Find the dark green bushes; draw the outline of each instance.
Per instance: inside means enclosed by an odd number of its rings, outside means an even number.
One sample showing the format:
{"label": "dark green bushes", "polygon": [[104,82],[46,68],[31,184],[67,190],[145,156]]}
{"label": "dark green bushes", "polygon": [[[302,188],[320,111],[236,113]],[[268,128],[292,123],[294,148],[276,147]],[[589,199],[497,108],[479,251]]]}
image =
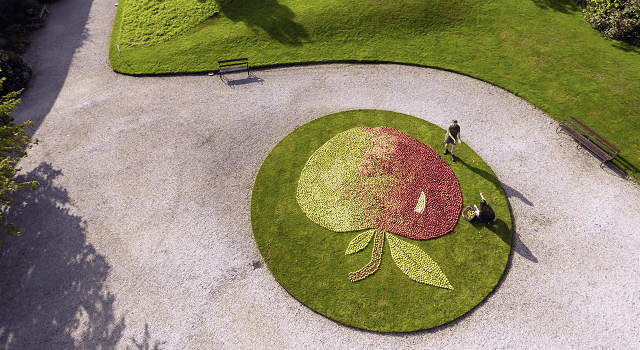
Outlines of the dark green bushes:
{"label": "dark green bushes", "polygon": [[0,96],[3,96],[13,91],[18,91],[27,87],[32,72],[30,67],[19,55],[25,52],[29,44],[29,39],[34,32],[40,28],[40,22],[32,18],[38,18],[43,6],[35,0],[0,0],[0,77],[6,77],[3,87],[0,88]]}
{"label": "dark green bushes", "polygon": [[603,33],[607,39],[613,39],[627,42],[640,47],[640,0],[577,0],[577,3],[584,2],[585,6],[583,10],[585,20],[590,23],[592,27]]}
{"label": "dark green bushes", "polygon": [[31,26],[32,22],[31,18],[38,16],[43,6],[34,0],[2,0],[0,3],[0,50],[11,51],[21,54],[24,53],[28,45],[28,39],[33,32],[39,28]]}
{"label": "dark green bushes", "polygon": [[32,74],[32,70],[26,61],[20,56],[12,52],[4,51],[0,50],[0,77],[7,77],[0,89],[0,97],[14,91],[20,91],[28,85]]}

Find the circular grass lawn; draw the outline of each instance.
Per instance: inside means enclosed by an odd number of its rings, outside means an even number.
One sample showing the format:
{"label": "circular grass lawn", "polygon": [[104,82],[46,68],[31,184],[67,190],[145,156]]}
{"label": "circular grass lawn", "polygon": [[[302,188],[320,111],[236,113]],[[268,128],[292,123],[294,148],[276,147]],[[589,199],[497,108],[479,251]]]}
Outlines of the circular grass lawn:
{"label": "circular grass lawn", "polygon": [[339,133],[360,126],[372,127],[387,126],[408,134],[439,152],[443,151],[444,130],[428,122],[405,114],[375,110],[356,110],[337,113],[314,120],[298,128],[282,140],[270,153],[261,167],[254,185],[251,202],[251,219],[254,236],[261,254],[276,280],[294,297],[312,309],[336,321],[354,327],[383,332],[406,332],[435,327],[458,318],[480,303],[494,288],[502,276],[510,253],[512,234],[512,227],[509,208],[500,184],[491,170],[474,151],[464,144],[457,147],[455,163],[444,157],[458,179],[463,199],[463,207],[479,203],[481,190],[495,211],[496,219],[492,225],[486,226],[475,221],[470,223],[460,217],[452,232],[440,237],[428,240],[401,239],[418,247],[437,263],[453,287],[451,290],[417,282],[411,279],[398,268],[391,256],[388,239],[384,244],[380,269],[372,275],[358,282],[350,282],[349,273],[358,270],[369,263],[373,244],[369,244],[365,250],[355,254],[344,255],[350,242],[359,232],[334,232],[316,224],[307,217],[296,201],[298,179],[308,159],[319,147]]}

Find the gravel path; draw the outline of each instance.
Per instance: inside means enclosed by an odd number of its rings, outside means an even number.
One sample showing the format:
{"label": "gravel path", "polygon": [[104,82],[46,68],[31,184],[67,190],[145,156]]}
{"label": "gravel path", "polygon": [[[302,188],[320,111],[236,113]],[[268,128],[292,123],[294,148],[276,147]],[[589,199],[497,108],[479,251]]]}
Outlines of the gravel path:
{"label": "gravel path", "polygon": [[[0,347],[7,349],[419,349],[541,349],[638,348],[640,341],[640,264],[637,253],[640,248],[640,188],[609,169],[601,170],[597,159],[576,147],[568,136],[555,134],[556,123],[532,105],[492,85],[449,72],[397,65],[323,65],[255,71],[256,78],[223,84],[217,76],[133,77],[118,75],[110,69],[106,51],[116,8],[112,1],[65,0],[51,6],[47,26],[37,34],[26,57],[36,74],[16,113],[17,121],[35,120],[34,136],[41,140],[21,166],[29,178],[41,181],[40,191],[18,197],[12,216],[25,229],[21,236],[7,238],[0,254]],[[330,113],[357,108],[385,109],[417,116],[445,128],[453,117],[460,121],[463,139],[493,168],[507,194],[515,222],[515,244],[508,270],[497,290],[469,314],[441,328],[408,334],[376,334],[342,326],[301,305],[277,283],[262,263],[252,236],[249,207],[252,184],[263,160],[280,139],[304,123]]]}

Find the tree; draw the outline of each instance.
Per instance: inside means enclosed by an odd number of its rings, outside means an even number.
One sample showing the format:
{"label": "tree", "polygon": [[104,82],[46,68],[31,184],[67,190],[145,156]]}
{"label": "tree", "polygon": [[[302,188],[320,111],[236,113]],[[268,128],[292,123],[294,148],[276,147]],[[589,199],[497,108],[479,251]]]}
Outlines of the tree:
{"label": "tree", "polygon": [[[31,120],[18,125],[14,123],[14,119],[11,115],[11,111],[15,109],[20,102],[17,97],[23,90],[19,90],[8,94],[0,98],[0,235],[3,231],[10,235],[14,235],[20,232],[16,227],[14,223],[7,223],[7,212],[13,204],[11,197],[11,193],[27,188],[35,191],[36,187],[40,184],[36,181],[29,181],[19,182],[16,176],[21,169],[15,166],[22,158],[27,156],[27,151],[33,145],[38,143],[38,140],[31,140],[25,131],[26,127],[35,125]],[[0,78],[0,89],[3,83],[6,78]],[[0,237],[0,249],[2,245],[2,240]]]}

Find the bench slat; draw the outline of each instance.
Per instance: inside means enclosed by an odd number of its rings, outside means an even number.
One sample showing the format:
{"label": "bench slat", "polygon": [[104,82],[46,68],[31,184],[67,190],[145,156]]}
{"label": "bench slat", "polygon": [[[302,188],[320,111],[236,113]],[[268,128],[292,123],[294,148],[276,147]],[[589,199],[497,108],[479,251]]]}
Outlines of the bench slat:
{"label": "bench slat", "polygon": [[220,69],[220,72],[227,73],[225,72],[229,72],[244,71],[248,69],[248,67],[237,67],[233,68],[226,68]]}
{"label": "bench slat", "polygon": [[241,58],[237,59],[223,60],[218,61],[219,64],[222,63],[235,62],[240,61],[244,61],[248,62],[248,58]]}
{"label": "bench slat", "polygon": [[250,68],[248,62],[248,58],[239,58],[237,59],[222,60],[218,61],[218,69],[219,75],[221,80],[225,80],[224,74],[227,73],[246,71],[250,77]]}
{"label": "bench slat", "polygon": [[[608,148],[606,145],[601,142],[601,139],[590,134],[589,131],[594,132],[580,121],[580,125],[572,122],[577,119],[574,119],[569,122],[569,124],[572,124],[574,128],[578,132],[583,136],[589,140],[589,142],[594,144],[603,151],[607,153],[612,159],[617,154],[617,152]],[[585,142],[580,142],[583,143]]]}
{"label": "bench slat", "polygon": [[611,161],[616,156],[619,151],[619,149],[576,118],[571,116],[569,120],[564,121],[559,124],[559,128],[571,136],[582,145],[587,148],[604,162]]}
{"label": "bench slat", "polygon": [[599,157],[601,160],[606,161],[610,160],[613,158],[607,153],[589,141],[589,139],[584,136],[580,133],[576,131],[569,126],[565,124],[561,125],[561,127],[582,145],[586,147]]}
{"label": "bench slat", "polygon": [[586,133],[595,136],[595,139],[602,143],[606,144],[605,148],[610,148],[611,152],[616,154],[621,150],[615,146],[610,142],[603,137],[592,129],[583,123],[583,122],[572,116],[571,115],[570,120],[578,124],[585,130],[586,130]]}

